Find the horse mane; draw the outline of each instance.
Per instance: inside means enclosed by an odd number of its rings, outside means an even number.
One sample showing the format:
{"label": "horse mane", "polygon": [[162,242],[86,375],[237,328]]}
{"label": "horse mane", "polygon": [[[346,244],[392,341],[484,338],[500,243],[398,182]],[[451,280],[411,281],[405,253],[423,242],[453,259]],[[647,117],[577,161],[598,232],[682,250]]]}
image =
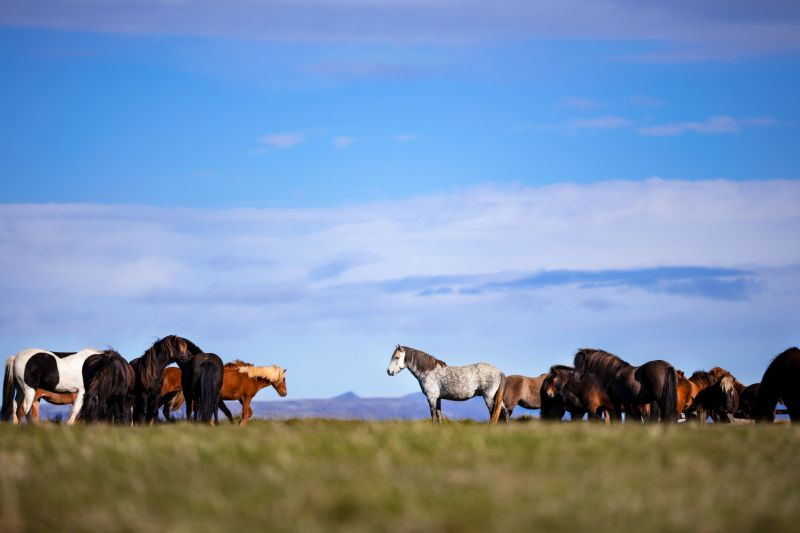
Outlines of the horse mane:
{"label": "horse mane", "polygon": [[711,373],[702,370],[698,370],[693,372],[691,376],[687,379],[691,382],[704,388],[708,387],[712,385],[717,381]]}
{"label": "horse mane", "polygon": [[190,340],[174,335],[170,335],[158,340],[145,352],[137,366],[137,370],[141,376],[141,382],[145,388],[150,388],[159,376],[163,374],[163,369],[169,361],[174,360],[179,351],[177,346],[179,341],[183,341],[186,345],[188,351],[194,355],[203,352],[200,348]]}
{"label": "horse mane", "polygon": [[599,349],[584,348],[578,350],[574,358],[574,366],[576,371],[580,372],[581,376],[589,375],[593,375],[597,383],[601,385],[606,385],[612,381],[620,369],[630,367],[631,365],[617,356]]}
{"label": "horse mane", "polygon": [[575,368],[570,366],[559,364],[555,365],[550,366],[549,374],[553,374],[559,372],[574,372]]}
{"label": "horse mane", "polygon": [[406,366],[407,366],[419,371],[426,372],[430,371],[438,367],[447,367],[446,363],[422,351],[404,346],[398,346],[406,353],[405,358]]}
{"label": "horse mane", "polygon": [[226,364],[225,368],[236,370],[251,379],[263,379],[271,383],[277,383],[282,379],[286,370],[276,365],[262,366],[256,366],[238,359]]}

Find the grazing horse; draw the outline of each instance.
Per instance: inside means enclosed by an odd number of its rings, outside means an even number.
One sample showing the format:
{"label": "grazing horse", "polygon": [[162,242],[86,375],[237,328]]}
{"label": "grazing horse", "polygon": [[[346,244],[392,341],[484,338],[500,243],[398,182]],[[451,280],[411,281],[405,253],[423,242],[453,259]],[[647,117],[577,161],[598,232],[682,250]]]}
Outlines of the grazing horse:
{"label": "grazing horse", "polygon": [[110,349],[98,354],[90,356],[84,365],[83,374],[86,390],[85,400],[80,415],[81,419],[87,422],[113,422],[125,424],[130,424],[132,419],[133,393],[135,378],[133,367],[115,351]]}
{"label": "grazing horse", "polygon": [[172,334],[157,341],[140,357],[130,362],[135,374],[133,420],[137,423],[143,423],[153,424],[157,419],[157,413],[163,381],[163,375],[165,367],[172,362],[182,363],[187,361],[195,354],[203,352],[199,347],[187,339]]}
{"label": "grazing horse", "polygon": [[224,367],[222,360],[218,355],[211,353],[196,353],[186,362],[178,362],[181,372],[181,383],[186,405],[186,419],[208,423],[214,425],[218,423],[217,407],[220,401],[220,393],[223,381]]}
{"label": "grazing horse", "polygon": [[536,377],[528,377],[520,375],[512,375],[506,377],[505,389],[503,397],[504,411],[505,420],[508,421],[517,405],[529,409],[541,409],[541,389],[543,381],[548,374],[542,374]]}
{"label": "grazing horse", "polygon": [[677,374],[673,366],[664,360],[654,360],[637,367],[631,365],[613,354],[600,350],[585,348],[577,351],[574,360],[574,367],[582,379],[591,375],[612,401],[616,417],[620,417],[623,410],[630,413],[634,412],[634,406],[650,404],[650,421],[675,421],[677,408]]}
{"label": "grazing horse", "polygon": [[482,395],[490,414],[490,421],[497,424],[503,408],[503,397],[505,385],[505,375],[494,366],[487,363],[479,363],[463,366],[449,366],[444,362],[422,351],[397,344],[386,372],[392,377],[407,367],[418,381],[429,403],[432,421],[436,423],[442,421],[441,399],[463,401],[478,395]]}
{"label": "grazing horse", "polygon": [[762,378],[753,410],[753,416],[757,421],[766,422],[774,422],[775,408],[780,399],[789,411],[790,418],[793,423],[800,422],[800,349],[792,347],[778,355],[768,366]]}
{"label": "grazing horse", "polygon": [[540,392],[541,404],[541,418],[544,420],[561,420],[566,412],[569,412],[571,420],[580,420],[588,412],[578,397],[562,385],[553,385],[554,376],[548,374],[543,381]]}
{"label": "grazing horse", "polygon": [[102,353],[94,349],[85,349],[75,353],[61,353],[38,349],[26,349],[8,358],[5,371],[2,411],[2,420],[13,420],[16,424],[21,415],[27,416],[28,422],[33,422],[31,411],[36,392],[39,388],[54,392],[76,393],[72,411],[67,422],[70,425],[74,424],[82,407],[86,390],[83,375],[84,364],[90,356]]}
{"label": "grazing horse", "polygon": [[696,410],[701,423],[705,423],[710,415],[715,422],[733,422],[733,415],[737,411],[739,402],[739,396],[735,384],[735,379],[732,375],[728,374],[723,376],[717,382],[701,391],[693,400],[693,406]]}
{"label": "grazing horse", "polygon": [[753,419],[753,411],[760,387],[760,383],[755,383],[745,387],[739,395],[739,406],[737,412],[733,415],[737,418],[748,419]]}
{"label": "grazing horse", "polygon": [[542,390],[548,398],[553,398],[558,394],[571,393],[580,403],[591,418],[605,418],[607,423],[614,412],[614,406],[609,396],[595,379],[590,375],[583,376],[578,374],[573,367],[562,365],[553,365],[550,370],[549,375],[550,379]]}

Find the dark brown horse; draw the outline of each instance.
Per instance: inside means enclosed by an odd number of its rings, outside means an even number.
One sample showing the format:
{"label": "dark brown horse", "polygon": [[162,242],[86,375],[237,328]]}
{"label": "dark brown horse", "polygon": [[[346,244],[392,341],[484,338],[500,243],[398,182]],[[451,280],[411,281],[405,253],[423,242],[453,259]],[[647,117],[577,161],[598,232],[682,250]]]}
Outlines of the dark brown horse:
{"label": "dark brown horse", "polygon": [[541,389],[543,381],[548,374],[542,374],[536,377],[528,377],[520,375],[515,375],[507,376],[503,397],[504,409],[503,413],[506,421],[508,421],[512,415],[514,409],[518,406],[529,409],[541,409]]}
{"label": "dark brown horse", "polygon": [[717,382],[701,391],[693,400],[693,407],[696,411],[700,422],[705,423],[709,415],[716,422],[733,422],[733,415],[737,411],[739,402],[739,397],[735,383],[735,378],[729,374],[725,374]]}
{"label": "dark brown horse", "polygon": [[760,387],[760,383],[756,383],[748,386],[739,394],[739,410],[733,415],[737,418],[748,419],[753,419],[753,412]]}
{"label": "dark brown horse", "polygon": [[157,341],[140,357],[131,361],[135,376],[133,420],[137,423],[144,423],[153,424],[157,419],[157,414],[163,381],[163,375],[165,367],[172,362],[185,363],[195,354],[203,353],[199,347],[187,339],[173,335],[170,335]]}
{"label": "dark brown horse", "polygon": [[[540,393],[541,399],[541,418],[544,420],[561,420],[566,412],[570,412],[570,420],[581,420],[587,412],[580,400],[572,393],[562,386],[558,393],[554,387],[552,376],[548,374],[544,379]],[[548,391],[552,392],[553,396],[548,396]]]}
{"label": "dark brown horse", "polygon": [[549,379],[542,389],[546,397],[553,398],[559,393],[563,396],[565,392],[575,397],[585,411],[589,413],[591,418],[605,418],[608,422],[614,413],[613,406],[610,398],[592,376],[579,375],[574,368],[562,365],[553,365],[548,375]]}
{"label": "dark brown horse", "polygon": [[790,418],[793,423],[800,422],[800,349],[792,347],[778,355],[767,368],[762,378],[753,411],[754,418],[758,421],[767,422],[774,421],[776,404],[780,401],[786,406],[789,412]]}
{"label": "dark brown horse", "polygon": [[578,351],[574,359],[575,370],[581,375],[581,380],[591,376],[609,397],[612,403],[616,418],[620,417],[623,410],[630,413],[635,411],[633,406],[650,404],[650,421],[675,421],[677,409],[677,374],[673,366],[664,360],[654,360],[637,367],[631,365],[613,354],[600,350],[584,348]]}

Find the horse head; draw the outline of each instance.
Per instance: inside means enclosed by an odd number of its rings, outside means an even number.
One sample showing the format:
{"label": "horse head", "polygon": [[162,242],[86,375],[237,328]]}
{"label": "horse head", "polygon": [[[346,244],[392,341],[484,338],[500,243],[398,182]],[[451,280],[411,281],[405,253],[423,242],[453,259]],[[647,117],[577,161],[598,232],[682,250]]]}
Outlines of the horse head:
{"label": "horse head", "polygon": [[387,369],[387,374],[391,376],[395,375],[401,371],[402,369],[406,368],[405,356],[406,356],[405,348],[399,345],[397,345],[395,349],[391,358],[390,363]]}
{"label": "horse head", "polygon": [[562,391],[565,386],[569,383],[573,370],[572,368],[559,365],[551,367],[550,372],[543,383],[543,390],[548,397],[553,398]]}
{"label": "horse head", "polygon": [[280,397],[285,397],[287,394],[286,380],[285,377],[286,369],[280,369],[279,377],[277,381],[273,383],[273,386]]}

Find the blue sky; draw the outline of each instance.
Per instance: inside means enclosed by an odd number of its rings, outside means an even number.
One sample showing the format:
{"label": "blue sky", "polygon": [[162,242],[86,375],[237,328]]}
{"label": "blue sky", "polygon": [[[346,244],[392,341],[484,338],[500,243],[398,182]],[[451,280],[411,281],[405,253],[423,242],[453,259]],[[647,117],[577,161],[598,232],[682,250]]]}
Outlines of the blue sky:
{"label": "blue sky", "polygon": [[749,382],[757,380],[769,357],[796,343],[800,320],[790,310],[798,295],[800,168],[800,12],[793,2],[673,2],[669,8],[650,2],[399,2],[228,2],[223,8],[206,1],[4,2],[0,9],[0,177],[0,247],[3,251],[0,314],[1,346],[8,354],[36,344],[60,349],[111,344],[133,358],[155,337],[174,332],[189,336],[210,352],[288,366],[295,397],[330,396],[351,389],[367,395],[395,395],[416,389],[408,376],[390,379],[382,372],[395,343],[418,346],[455,364],[490,359],[509,373],[538,374],[583,346],[604,347],[635,363],[660,356],[689,371],[722,363]]}

